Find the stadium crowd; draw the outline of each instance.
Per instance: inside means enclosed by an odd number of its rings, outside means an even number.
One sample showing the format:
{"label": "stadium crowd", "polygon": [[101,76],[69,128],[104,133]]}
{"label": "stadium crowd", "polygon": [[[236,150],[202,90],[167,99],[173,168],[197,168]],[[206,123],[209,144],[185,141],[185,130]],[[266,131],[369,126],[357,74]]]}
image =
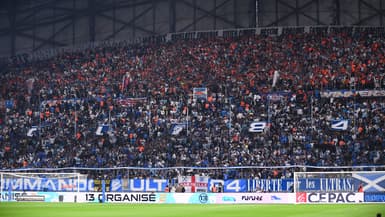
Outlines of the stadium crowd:
{"label": "stadium crowd", "polygon": [[[47,60],[28,62],[15,61],[7,66],[7,72],[0,75],[0,164],[2,169],[28,168],[63,168],[67,167],[104,168],[131,167],[161,168],[172,167],[291,166],[295,165],[314,166],[385,165],[385,102],[383,97],[321,97],[320,92],[328,90],[385,90],[385,38],[366,32],[350,32],[341,30],[331,33],[285,33],[276,36],[266,35],[246,35],[238,37],[214,37],[194,39],[180,39],[167,42],[131,44],[118,44],[72,53],[68,52]],[[221,178],[258,177],[290,177],[293,168],[266,169],[211,170],[209,176]],[[114,170],[110,171],[97,171],[111,176],[136,177],[174,177],[176,170]],[[331,120],[349,120],[348,129],[336,131],[331,128]],[[266,120],[268,126],[261,132],[249,132],[250,123]],[[206,87],[208,91],[207,99],[193,98],[193,88]]]}

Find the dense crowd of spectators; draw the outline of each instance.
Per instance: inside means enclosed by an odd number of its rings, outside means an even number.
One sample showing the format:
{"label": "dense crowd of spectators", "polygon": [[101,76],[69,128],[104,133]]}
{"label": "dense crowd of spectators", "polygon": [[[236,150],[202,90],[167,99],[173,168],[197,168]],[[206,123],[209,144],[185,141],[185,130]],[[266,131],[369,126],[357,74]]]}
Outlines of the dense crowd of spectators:
{"label": "dense crowd of spectators", "polygon": [[[385,101],[383,97],[368,97],[324,98],[319,95],[322,90],[383,90],[385,86],[385,38],[367,33],[351,33],[342,31],[328,34],[302,33],[273,36],[265,35],[247,35],[239,37],[224,37],[174,40],[170,42],[107,46],[74,53],[64,53],[52,59],[25,63],[16,61],[8,66],[7,72],[0,75],[0,159],[1,169],[85,167],[93,168],[136,167],[156,168],[175,167],[286,166],[302,165],[307,166],[338,166],[385,165]],[[290,177],[293,169],[273,169],[209,170],[212,177]],[[108,170],[99,172],[113,176],[159,176],[166,177],[175,176],[176,170]],[[330,127],[330,120],[349,119],[347,130],[335,131]],[[206,87],[208,91],[207,100],[194,99],[192,90],[196,87]],[[267,127],[261,133],[249,132],[250,124],[256,121],[267,121]],[[182,132],[173,133],[173,127],[180,123],[185,123]],[[97,132],[100,126],[108,126],[108,131]]]}

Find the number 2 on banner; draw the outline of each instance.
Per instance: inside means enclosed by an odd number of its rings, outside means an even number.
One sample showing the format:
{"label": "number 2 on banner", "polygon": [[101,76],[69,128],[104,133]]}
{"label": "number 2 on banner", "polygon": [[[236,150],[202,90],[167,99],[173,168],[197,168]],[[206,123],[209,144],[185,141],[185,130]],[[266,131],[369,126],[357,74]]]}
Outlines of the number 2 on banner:
{"label": "number 2 on banner", "polygon": [[236,192],[239,192],[241,189],[239,182],[239,180],[235,180],[231,181],[230,183],[228,183],[226,187],[228,188],[226,189],[232,191]]}

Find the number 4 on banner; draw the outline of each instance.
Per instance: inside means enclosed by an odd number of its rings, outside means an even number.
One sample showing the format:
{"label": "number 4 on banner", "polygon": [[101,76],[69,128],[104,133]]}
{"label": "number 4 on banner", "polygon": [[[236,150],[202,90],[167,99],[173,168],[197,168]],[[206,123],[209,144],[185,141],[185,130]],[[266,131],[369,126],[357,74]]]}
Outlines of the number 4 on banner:
{"label": "number 4 on banner", "polygon": [[230,190],[236,192],[240,192],[241,187],[240,186],[239,180],[233,180],[233,181],[227,184],[227,190]]}
{"label": "number 4 on banner", "polygon": [[348,120],[334,120],[333,122],[332,120],[331,128],[334,130],[338,130],[342,131],[343,130],[347,130],[348,126]]}

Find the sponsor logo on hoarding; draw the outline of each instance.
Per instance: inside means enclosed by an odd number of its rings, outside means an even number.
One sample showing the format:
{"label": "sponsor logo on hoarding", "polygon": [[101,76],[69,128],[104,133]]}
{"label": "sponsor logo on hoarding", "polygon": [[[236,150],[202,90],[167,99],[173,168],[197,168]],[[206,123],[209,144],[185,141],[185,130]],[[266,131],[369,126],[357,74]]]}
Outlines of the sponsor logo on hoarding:
{"label": "sponsor logo on hoarding", "polygon": [[[149,193],[128,193],[124,194],[118,193],[107,193],[104,198],[106,202],[156,202],[156,195],[152,193],[148,194]],[[87,194],[86,195],[86,200],[91,202],[92,201],[101,201],[103,198],[103,194],[99,194],[89,193]]]}
{"label": "sponsor logo on hoarding", "polygon": [[205,193],[203,193],[199,195],[199,201],[202,203],[207,203],[208,201],[208,195]]}
{"label": "sponsor logo on hoarding", "polygon": [[352,192],[348,193],[333,193],[329,192],[327,193],[309,193],[307,197],[308,202],[311,203],[348,203],[363,202],[361,201],[357,201],[356,193]]}
{"label": "sponsor logo on hoarding", "polygon": [[235,197],[225,196],[223,196],[222,199],[223,202],[236,202],[236,201]]}
{"label": "sponsor logo on hoarding", "polygon": [[263,197],[261,196],[243,196],[242,195],[241,200],[248,201],[262,201],[263,199]]}
{"label": "sponsor logo on hoarding", "polygon": [[385,192],[383,193],[365,193],[364,197],[364,201],[367,202],[385,202]]}
{"label": "sponsor logo on hoarding", "polygon": [[166,193],[164,194],[159,194],[159,202],[161,203],[165,203],[167,200],[167,194]]}
{"label": "sponsor logo on hoarding", "polygon": [[297,192],[296,195],[296,202],[299,203],[305,203],[307,202],[306,198],[307,200],[306,192]]}
{"label": "sponsor logo on hoarding", "polygon": [[277,200],[281,200],[281,198],[275,195],[273,195],[271,196],[271,200],[274,200],[272,201]]}

